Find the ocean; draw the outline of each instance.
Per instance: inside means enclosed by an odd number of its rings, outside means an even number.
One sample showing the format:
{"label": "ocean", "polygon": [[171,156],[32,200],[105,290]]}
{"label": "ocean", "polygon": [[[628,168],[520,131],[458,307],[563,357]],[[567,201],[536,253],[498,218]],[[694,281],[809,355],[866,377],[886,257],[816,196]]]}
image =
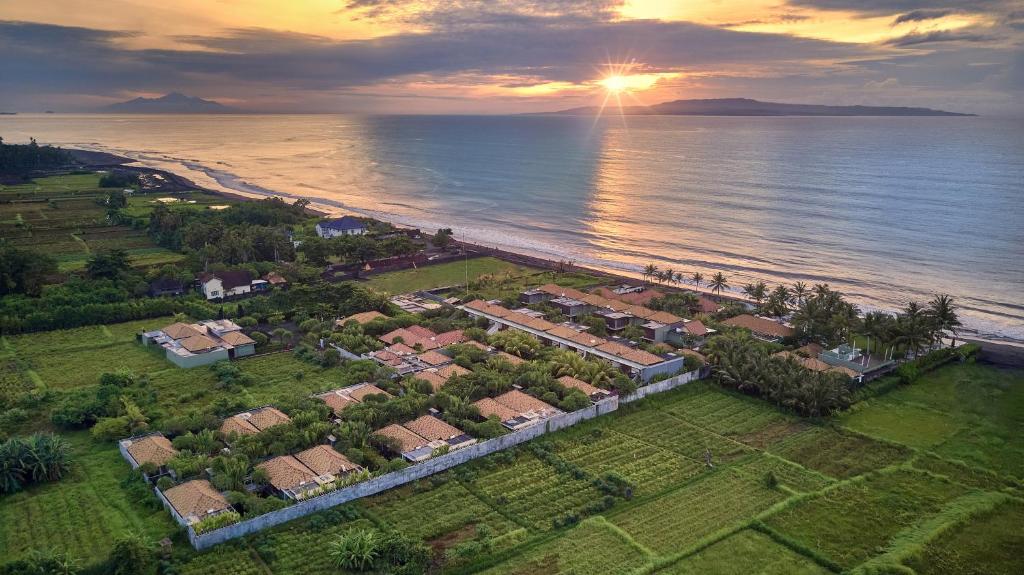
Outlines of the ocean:
{"label": "ocean", "polygon": [[209,116],[47,115],[0,116],[0,134],[9,142],[28,140],[113,152],[186,176],[202,186],[254,195],[305,197],[337,213],[360,213],[429,230],[451,226],[459,239],[635,275],[647,263],[684,272],[725,273],[734,289],[751,281],[829,283],[866,309],[897,310],[910,300],[925,302],[938,292],[954,296],[970,334],[987,339],[1024,342],[1024,121],[982,118],[622,117],[254,115]]}

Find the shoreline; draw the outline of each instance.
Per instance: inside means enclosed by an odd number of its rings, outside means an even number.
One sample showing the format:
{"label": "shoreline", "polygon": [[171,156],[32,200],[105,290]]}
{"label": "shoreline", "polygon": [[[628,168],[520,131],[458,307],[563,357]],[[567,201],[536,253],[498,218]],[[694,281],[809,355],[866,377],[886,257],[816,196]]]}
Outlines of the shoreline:
{"label": "shoreline", "polygon": [[[115,167],[137,172],[158,174],[185,189],[195,190],[237,201],[254,201],[271,197],[298,198],[289,194],[230,191],[199,185],[189,178],[165,169],[149,167],[139,160],[108,152],[67,148],[72,154],[104,159],[101,163],[88,162],[84,167],[92,169],[107,169]],[[983,339],[962,334],[958,339],[980,345],[985,353],[986,359],[1000,366],[1024,368],[1024,342]],[[560,262],[549,258],[467,241],[455,240],[453,244],[463,246],[468,250],[522,265],[551,270],[563,267]],[[352,212],[383,221],[398,228],[414,230],[414,226],[388,220],[376,214],[367,214],[355,209],[332,206],[316,201],[320,198],[306,198],[310,203],[305,210],[311,215],[321,217],[331,217],[342,211]],[[635,276],[619,270],[615,271],[577,264],[570,258],[566,258],[570,264],[566,269],[608,278],[612,281],[620,283],[632,283],[643,282],[639,273]],[[644,282],[652,287],[666,291],[689,291],[724,300],[747,303],[751,300],[735,292],[716,294],[703,287],[699,288],[689,285],[684,288]]]}

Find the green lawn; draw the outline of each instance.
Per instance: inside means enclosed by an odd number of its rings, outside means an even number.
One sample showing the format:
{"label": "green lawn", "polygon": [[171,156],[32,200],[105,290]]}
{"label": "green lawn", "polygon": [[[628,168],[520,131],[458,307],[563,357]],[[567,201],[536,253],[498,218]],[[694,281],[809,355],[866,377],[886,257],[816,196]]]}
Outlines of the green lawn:
{"label": "green lawn", "polygon": [[[485,282],[475,292],[487,298],[502,298],[516,295],[528,285],[537,285],[553,281],[556,277],[550,272],[511,263],[492,257],[479,257],[455,262],[424,266],[420,268],[384,273],[372,276],[367,280],[366,285],[379,291],[395,294],[452,286],[465,286],[468,278],[470,282],[478,282],[481,276],[489,276],[494,279]],[[558,274],[557,281],[560,285],[580,287],[597,285],[601,281],[592,275],[574,274]]]}

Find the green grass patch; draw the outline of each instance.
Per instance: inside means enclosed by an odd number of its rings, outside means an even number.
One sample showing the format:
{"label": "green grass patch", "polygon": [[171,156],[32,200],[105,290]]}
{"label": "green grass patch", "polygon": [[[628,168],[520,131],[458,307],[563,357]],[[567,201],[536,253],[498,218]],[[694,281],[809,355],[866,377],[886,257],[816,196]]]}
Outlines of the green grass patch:
{"label": "green grass patch", "polygon": [[904,461],[910,457],[911,451],[904,446],[878,441],[868,437],[843,430],[824,426],[814,426],[789,436],[769,449],[773,453],[796,462],[806,467],[837,478],[848,478]]}
{"label": "green grass patch", "polygon": [[902,530],[939,511],[943,505],[966,492],[963,486],[922,473],[903,469],[879,474],[841,484],[814,497],[804,499],[792,506],[774,514],[764,521],[767,526],[823,554],[843,568],[852,568],[880,551]]}
{"label": "green grass patch", "polygon": [[721,575],[746,575],[754,573],[762,575],[824,575],[832,572],[828,569],[776,542],[766,535],[757,531],[746,529],[728,537],[664,569],[657,571],[655,575],[701,575],[713,573]]}
{"label": "green grass patch", "polygon": [[545,575],[568,574],[579,575],[597,573],[608,575],[623,575],[634,573],[640,568],[649,563],[649,559],[641,549],[623,533],[612,526],[602,518],[590,518],[562,536],[530,548],[500,564],[481,572],[487,575]]}
{"label": "green grass patch", "polygon": [[1024,555],[1020,552],[1024,547],[1024,532],[1021,528],[1024,523],[1024,502],[1013,500],[978,515],[966,522],[948,530],[927,544],[919,553],[904,562],[919,575],[1014,575],[1024,572]]}

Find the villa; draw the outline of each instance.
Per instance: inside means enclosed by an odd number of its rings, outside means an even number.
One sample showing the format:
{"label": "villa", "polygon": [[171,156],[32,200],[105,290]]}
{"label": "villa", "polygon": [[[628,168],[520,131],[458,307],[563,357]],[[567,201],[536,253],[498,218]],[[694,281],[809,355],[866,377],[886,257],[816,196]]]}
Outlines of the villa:
{"label": "villa", "polygon": [[372,384],[367,383],[358,384],[321,393],[313,396],[325,402],[332,410],[335,415],[340,417],[343,410],[352,405],[363,402],[367,397],[377,395],[385,397],[392,397],[387,392]]}
{"label": "villa", "polygon": [[[619,342],[598,337],[564,324],[557,325],[547,321],[509,310],[493,302],[475,300],[458,307],[471,315],[489,320],[493,329],[516,329],[535,336],[544,344],[574,350],[582,355],[607,361],[624,373],[645,382],[660,374],[674,374],[684,366],[684,357],[674,353],[656,355]],[[675,319],[659,315],[652,311],[650,317],[662,319]],[[678,325],[684,325],[680,317]]]}
{"label": "villa", "polygon": [[566,388],[577,389],[583,392],[591,401],[596,402],[611,396],[611,392],[607,390],[599,388],[572,376],[567,375],[559,378],[557,381]]}
{"label": "villa", "polygon": [[254,435],[276,425],[284,424],[291,421],[287,415],[275,408],[269,405],[233,415],[225,419],[219,429],[220,433],[225,437],[248,435]]}
{"label": "villa", "polygon": [[179,524],[186,525],[193,525],[211,517],[234,510],[225,497],[207,480],[197,479],[174,486],[162,491],[163,496]]}
{"label": "villa", "polygon": [[243,295],[251,293],[253,288],[253,279],[248,271],[223,271],[221,272],[206,272],[198,274],[197,279],[199,283],[200,290],[207,299],[211,300]]}
{"label": "villa", "polygon": [[361,220],[353,216],[346,215],[340,218],[322,221],[316,224],[315,229],[318,236],[322,238],[332,238],[342,236],[366,234],[367,229],[365,223]]}
{"label": "villa", "polygon": [[558,409],[517,389],[513,389],[494,398],[485,398],[474,402],[482,417],[486,419],[493,415],[498,418],[505,427],[514,431],[537,424],[550,417],[564,413]]}
{"label": "villa", "polygon": [[431,415],[425,415],[401,425],[397,424],[391,424],[374,432],[376,434],[390,439],[395,443],[395,448],[402,457],[411,462],[419,462],[431,458],[438,449],[457,449],[474,444],[476,440],[453,426]]}
{"label": "villa", "polygon": [[167,326],[159,330],[142,333],[139,337],[143,345],[158,345],[165,349],[165,357],[180,368],[190,368],[255,354],[255,341],[242,332],[242,328],[230,320],[206,320],[193,324],[178,322]]}
{"label": "villa", "polygon": [[160,433],[155,433],[126,439],[119,441],[119,448],[122,454],[129,462],[133,469],[144,467],[143,475],[148,480],[165,475],[174,476],[174,472],[165,465],[178,454],[169,440]]}

